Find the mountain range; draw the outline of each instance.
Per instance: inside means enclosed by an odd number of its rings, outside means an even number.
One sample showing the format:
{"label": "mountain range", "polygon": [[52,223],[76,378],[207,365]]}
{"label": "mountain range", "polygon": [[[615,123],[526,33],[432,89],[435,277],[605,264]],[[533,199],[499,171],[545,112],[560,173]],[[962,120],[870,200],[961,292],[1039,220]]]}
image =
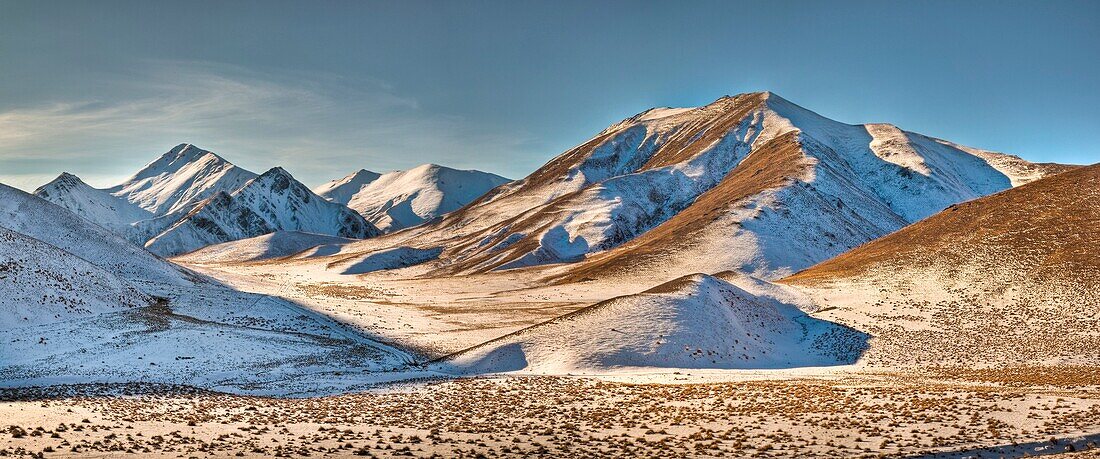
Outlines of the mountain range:
{"label": "mountain range", "polygon": [[[830,120],[769,92],[725,96],[701,108],[653,108],[614,124],[520,180],[430,165],[383,174],[362,170],[311,190],[277,166],[257,176],[195,146],[179,145],[118,186],[99,190],[66,173],[36,191],[37,197],[0,185],[0,273],[5,326],[59,330],[87,323],[94,330],[144,326],[148,314],[173,324],[161,342],[195,347],[196,324],[229,324],[241,335],[222,344],[254,370],[234,381],[291,381],[299,374],[285,362],[322,361],[321,355],[340,355],[341,365],[364,365],[418,373],[463,375],[502,372],[569,374],[679,368],[718,370],[842,366],[908,369],[945,365],[1096,365],[1100,245],[1100,167],[1034,163],[881,124],[850,125]],[[19,364],[66,376],[73,366],[31,343],[14,339],[30,355]],[[172,360],[172,375],[143,367],[133,374],[173,378],[192,369]],[[212,351],[203,368],[212,379],[222,368]],[[277,362],[251,360],[256,348],[271,352]],[[110,342],[111,331],[95,331],[95,342]],[[135,355],[147,349],[128,340]],[[95,375],[112,374],[105,362]]]}
{"label": "mountain range", "polygon": [[473,274],[527,267],[544,267],[543,274],[557,283],[620,276],[668,281],[690,273],[712,273],[733,270],[772,280],[796,272],[929,216],[953,204],[1001,191],[1070,168],[1054,164],[1034,164],[1013,156],[965,147],[884,124],[850,125],[830,120],[768,92],[723,97],[701,108],[654,108],[612,125],[584,143],[556,157],[524,179],[502,185],[463,208],[415,228],[376,239],[348,244],[337,256],[342,264],[384,248],[396,246],[443,249],[429,275]]}
{"label": "mountain range", "polygon": [[425,164],[409,170],[379,174],[365,170],[358,171],[341,179],[335,180],[314,189],[317,194],[331,201],[347,205],[383,231],[390,232],[414,226],[458,209],[498,186],[511,181],[494,174],[473,170],[458,170],[433,164]]}
{"label": "mountain range", "polygon": [[[279,166],[259,175],[234,165],[218,155],[189,144],[180,144],[147,165],[123,183],[107,189],[95,189],[71,174],[65,173],[34,191],[36,195],[61,206],[162,256],[179,255],[210,245],[282,231],[290,231],[357,239],[373,237],[383,232],[370,221],[376,221],[389,231],[415,224],[461,206],[506,179],[477,171],[460,171],[433,165],[381,175],[362,171],[335,185],[318,188],[327,195],[320,197]],[[371,177],[372,185],[351,189],[358,183],[353,178]],[[347,208],[350,201],[360,213]]]}

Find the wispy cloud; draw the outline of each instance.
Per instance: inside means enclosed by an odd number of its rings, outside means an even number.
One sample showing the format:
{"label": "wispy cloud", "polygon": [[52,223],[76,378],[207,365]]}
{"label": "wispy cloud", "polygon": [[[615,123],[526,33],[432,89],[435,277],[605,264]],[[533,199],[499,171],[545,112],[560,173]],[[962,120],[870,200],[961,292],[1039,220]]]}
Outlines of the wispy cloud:
{"label": "wispy cloud", "polygon": [[[108,81],[103,96],[81,100],[54,101],[0,112],[0,175],[51,175],[61,171],[44,170],[62,163],[71,170],[87,163],[92,174],[110,176],[103,163],[131,164],[149,161],[156,153],[180,142],[192,142],[219,152],[243,166],[259,169],[281,165],[307,181],[318,182],[363,166],[384,169],[406,167],[421,162],[485,161],[487,155],[506,153],[526,141],[522,136],[471,126],[461,118],[425,113],[416,100],[401,96],[383,82],[368,79],[354,80],[323,74],[269,76],[229,65],[195,62],[159,61],[147,63],[132,77]],[[121,170],[116,173],[120,178],[133,170]]]}

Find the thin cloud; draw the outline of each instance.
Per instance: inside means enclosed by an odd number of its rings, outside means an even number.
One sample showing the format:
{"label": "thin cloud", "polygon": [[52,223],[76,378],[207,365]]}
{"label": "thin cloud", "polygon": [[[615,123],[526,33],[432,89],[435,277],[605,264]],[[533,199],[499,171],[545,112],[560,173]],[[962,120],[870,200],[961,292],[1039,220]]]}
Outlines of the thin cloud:
{"label": "thin cloud", "polygon": [[[9,170],[32,159],[45,169],[62,160],[73,162],[78,170],[81,161],[105,161],[136,145],[158,144],[162,151],[179,142],[191,142],[218,151],[243,166],[261,169],[280,165],[314,183],[360,167],[387,168],[407,167],[422,162],[445,162],[449,159],[477,160],[519,149],[526,139],[521,136],[471,127],[461,118],[423,113],[417,100],[398,95],[390,85],[369,79],[353,81],[323,74],[270,76],[228,65],[193,62],[161,61],[147,63],[135,78],[106,82],[105,98],[61,101],[0,112],[0,166],[7,175],[50,175],[61,171]],[[160,150],[132,152],[146,162]],[[118,162],[133,163],[135,158],[119,158]],[[102,164],[95,172],[105,176]]]}

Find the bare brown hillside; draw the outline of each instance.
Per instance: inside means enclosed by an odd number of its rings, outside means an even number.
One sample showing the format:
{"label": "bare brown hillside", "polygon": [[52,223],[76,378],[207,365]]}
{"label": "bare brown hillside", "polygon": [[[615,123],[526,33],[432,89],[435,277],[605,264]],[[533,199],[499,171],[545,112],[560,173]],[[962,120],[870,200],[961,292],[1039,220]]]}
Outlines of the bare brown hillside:
{"label": "bare brown hillside", "polygon": [[1077,364],[1100,365],[1100,239],[1100,165],[1092,165],[1049,177],[993,195],[953,206],[929,218],[782,280],[807,292],[823,309],[815,317],[840,322],[872,335],[871,346],[865,357],[867,364],[889,366],[994,366],[1027,362],[1038,364]]}
{"label": "bare brown hillside", "polygon": [[[953,206],[929,218],[789,277],[783,281],[794,284],[809,284],[836,279],[857,277],[872,270],[891,269],[902,271],[938,266],[951,272],[989,273],[988,279],[1004,283],[1022,281],[1031,283],[1064,282],[1097,285],[1100,281],[1100,164],[1069,171],[993,195]],[[993,272],[1003,277],[993,279]]]}

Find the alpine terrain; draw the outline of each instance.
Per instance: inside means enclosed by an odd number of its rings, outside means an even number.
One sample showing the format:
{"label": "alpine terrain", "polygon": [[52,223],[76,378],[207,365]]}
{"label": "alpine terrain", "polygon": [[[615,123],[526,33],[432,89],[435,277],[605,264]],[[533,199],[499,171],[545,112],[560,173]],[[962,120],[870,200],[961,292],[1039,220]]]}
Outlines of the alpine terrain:
{"label": "alpine terrain", "polygon": [[188,285],[193,277],[188,271],[162,259],[132,244],[110,231],[96,225],[59,206],[22,191],[0,184],[0,226],[23,235],[54,246],[76,257],[98,266],[122,279],[173,285]]}
{"label": "alpine terrain", "polygon": [[36,195],[57,204],[162,256],[182,254],[211,244],[258,236],[276,231],[302,231],[348,238],[365,238],[381,234],[376,228],[345,206],[331,203],[317,196],[283,169],[277,167],[259,176],[234,165],[217,155],[189,144],[180,144],[146,166],[122,184],[103,190],[92,188],[73,175],[66,173],[35,191]]}
{"label": "alpine terrain", "polygon": [[711,273],[734,270],[769,279],[780,278],[913,223],[955,203],[994,193],[1067,168],[1060,165],[1030,163],[1012,156],[968,148],[884,124],[850,125],[829,120],[769,92],[724,97],[704,107],[648,110],[609,127],[586,142],[558,156],[526,178],[499,187],[464,208],[409,231],[349,245],[337,255],[343,261],[395,245],[443,249],[443,255],[431,267],[431,275],[469,274],[568,263],[545,273],[560,283],[613,276],[667,281],[696,272]]}
{"label": "alpine terrain", "polygon": [[510,181],[500,176],[475,170],[458,170],[433,164],[425,164],[405,171],[396,171],[380,175],[366,170],[361,170],[346,177],[325,184],[315,189],[318,194],[332,201],[347,205],[386,233],[417,225],[456,210],[480,197],[492,189]]}
{"label": "alpine terrain", "polygon": [[[163,259],[68,210],[36,196],[0,184],[0,325],[0,341],[5,345],[0,357],[0,392],[6,387],[37,387],[78,382],[82,384],[142,382],[164,384],[187,384],[236,392],[283,394],[340,390],[377,381],[376,373],[406,364],[411,358],[400,350],[283,298],[239,291]],[[350,367],[359,369],[351,378],[317,380],[314,375]],[[288,378],[299,382],[270,386],[265,381]]]}
{"label": "alpine terrain", "polygon": [[753,294],[721,278],[705,275],[690,275],[658,286],[637,294],[613,298],[535,326],[524,329],[447,357],[441,366],[444,370],[478,373],[525,371],[558,374],[615,370],[643,371],[647,368],[781,368],[795,366],[822,366],[853,363],[865,346],[866,336],[841,326],[811,318],[795,304],[786,303],[763,292]]}
{"label": "alpine terrain", "polygon": [[194,145],[180,144],[116,187],[97,190],[67,172],[30,194],[0,185],[0,396],[0,413],[28,426],[0,426],[0,455],[162,453],[175,455],[433,457],[880,457],[1020,457],[1091,449],[1100,439],[1100,167],[1037,163],[879,124],[852,125],[834,121],[766,91],[723,97],[699,108],[653,108],[616,123],[517,181],[429,164],[381,175],[364,169],[311,190],[278,165],[256,175]]}
{"label": "alpine terrain", "polygon": [[212,244],[253,237],[277,231],[299,231],[359,239],[379,235],[379,230],[353,211],[342,205],[329,202],[319,197],[281,168],[276,167],[246,183],[231,194],[222,191],[199,203],[184,213],[170,215],[173,222],[145,244],[153,252],[168,255],[182,254]]}
{"label": "alpine terrain", "polygon": [[69,320],[78,317],[150,305],[153,299],[139,291],[112,273],[58,248],[0,226],[0,289],[0,323],[6,329]]}
{"label": "alpine terrain", "polygon": [[780,281],[806,291],[833,310],[820,317],[845,323],[875,336],[875,343],[866,360],[881,365],[947,365],[988,366],[1002,364],[1100,364],[1100,333],[1100,218],[1100,164],[1069,171],[983,198],[956,205],[928,218]]}

